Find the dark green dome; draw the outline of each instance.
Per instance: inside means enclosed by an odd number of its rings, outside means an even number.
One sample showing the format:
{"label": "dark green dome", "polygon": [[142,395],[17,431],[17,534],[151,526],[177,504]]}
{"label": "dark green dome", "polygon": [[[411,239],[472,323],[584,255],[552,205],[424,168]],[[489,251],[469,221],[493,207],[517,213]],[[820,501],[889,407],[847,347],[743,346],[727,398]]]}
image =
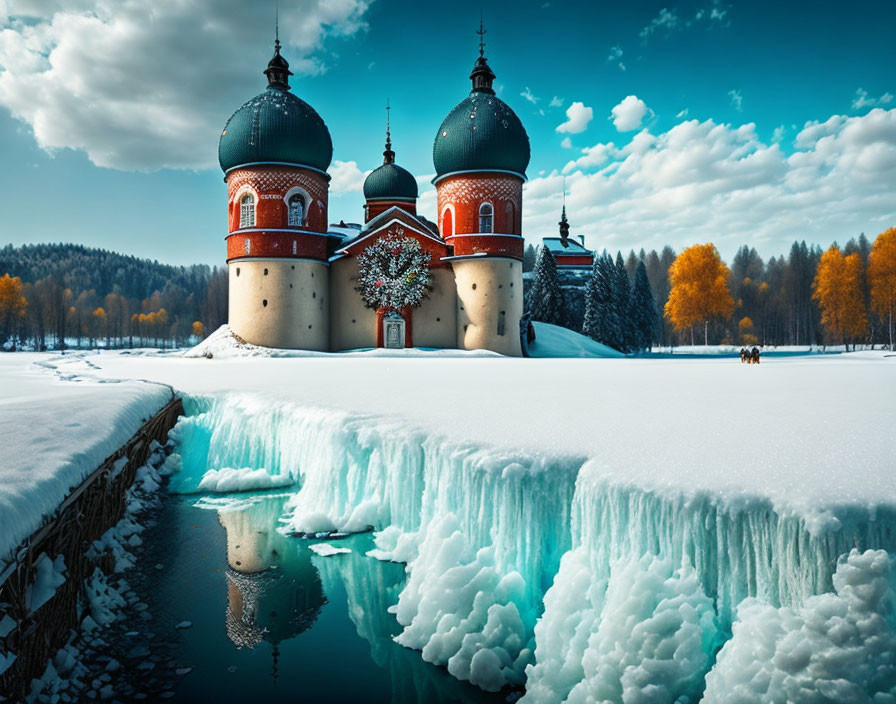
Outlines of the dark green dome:
{"label": "dark green dome", "polygon": [[311,106],[284,88],[272,85],[262,93],[247,102],[232,115],[225,126],[219,142],[219,164],[225,172],[237,166],[250,163],[281,162],[304,165],[325,172],[331,162],[333,149],[330,134],[323,120]]}
{"label": "dark green dome", "polygon": [[514,172],[524,176],[530,159],[530,147],[528,135],[520,120],[509,106],[492,93],[475,89],[470,95],[453,109],[444,120],[435,138],[433,150],[433,161],[437,177],[460,171],[497,170]]}
{"label": "dark green dome", "polygon": [[418,188],[416,179],[409,171],[393,163],[385,163],[367,175],[364,183],[363,190],[365,199],[416,200],[418,196]]}

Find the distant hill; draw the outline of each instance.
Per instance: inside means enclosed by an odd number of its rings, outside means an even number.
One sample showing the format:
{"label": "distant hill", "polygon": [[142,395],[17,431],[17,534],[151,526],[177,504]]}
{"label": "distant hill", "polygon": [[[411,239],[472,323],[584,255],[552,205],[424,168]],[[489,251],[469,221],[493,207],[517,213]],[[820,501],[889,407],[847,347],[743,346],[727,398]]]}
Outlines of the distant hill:
{"label": "distant hill", "polygon": [[204,296],[213,269],[206,265],[174,266],[100,249],[90,248],[80,245],[59,243],[16,246],[8,245],[0,249],[0,275],[6,274],[21,278],[23,282],[33,283],[50,276],[77,295],[82,291],[94,290],[99,297],[115,292],[125,297],[141,300],[149,297],[156,291],[163,291],[167,286],[175,286],[190,294]]}

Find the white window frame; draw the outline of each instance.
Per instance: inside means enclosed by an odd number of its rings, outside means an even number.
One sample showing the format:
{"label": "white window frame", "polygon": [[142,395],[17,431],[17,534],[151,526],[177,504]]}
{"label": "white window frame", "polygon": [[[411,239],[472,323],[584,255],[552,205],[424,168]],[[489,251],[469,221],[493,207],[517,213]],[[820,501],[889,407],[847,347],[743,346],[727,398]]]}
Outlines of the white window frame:
{"label": "white window frame", "polygon": [[[486,201],[481,204],[478,211],[479,219],[479,233],[494,233],[494,207],[490,202]],[[488,212],[482,212],[487,208]]]}
{"label": "white window frame", "polygon": [[256,223],[256,207],[257,201],[254,193],[247,191],[239,196],[238,200],[240,223],[240,228],[246,228],[255,227]]}
{"label": "white window frame", "polygon": [[[293,193],[289,198],[287,205],[288,218],[287,222],[288,226],[300,227],[304,225],[307,211],[307,205],[304,196],[299,193]],[[301,217],[297,218],[294,218],[293,202],[294,200],[301,204]]]}
{"label": "white window frame", "polygon": [[[313,200],[309,192],[300,186],[294,186],[287,191],[282,198],[287,210],[287,226],[292,227],[303,227],[308,221],[309,212],[313,203]],[[304,208],[302,216],[302,222],[294,225],[291,221],[290,200],[296,195],[300,196],[304,204]]]}

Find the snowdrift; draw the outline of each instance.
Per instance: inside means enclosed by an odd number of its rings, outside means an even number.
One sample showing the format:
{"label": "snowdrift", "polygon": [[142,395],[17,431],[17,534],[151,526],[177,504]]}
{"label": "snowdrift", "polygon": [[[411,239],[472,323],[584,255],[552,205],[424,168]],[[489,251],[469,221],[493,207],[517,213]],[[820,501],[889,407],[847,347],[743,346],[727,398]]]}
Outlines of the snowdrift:
{"label": "snowdrift", "polygon": [[[200,343],[182,354],[185,358],[208,358],[227,359],[251,357],[286,358],[328,357],[338,356],[391,357],[501,357],[499,354],[485,350],[460,350],[444,349],[434,350],[414,348],[398,350],[390,349],[377,349],[332,353],[268,348],[250,344],[233,334],[226,323]],[[531,357],[561,358],[624,357],[622,353],[570,330],[545,323],[535,322],[536,340],[530,347]]]}
{"label": "snowdrift", "polygon": [[541,322],[533,322],[537,339],[529,346],[530,356],[540,358],[620,358],[626,356],[620,352],[612,348],[597,342],[585,336],[565,328]]}
{"label": "snowdrift", "polygon": [[[244,393],[193,399],[190,413],[171,434],[179,441],[183,467],[172,481],[184,491],[195,490],[208,470],[223,467],[262,467],[275,476],[291,477],[302,486],[288,503],[283,531],[300,534],[375,530],[373,557],[406,563],[407,584],[389,606],[403,630],[395,639],[456,676],[489,691],[525,685],[525,702],[648,701],[699,701],[706,687],[709,701],[780,701],[780,692],[798,702],[802,691],[833,692],[855,701],[854,693],[896,692],[896,666],[880,653],[894,639],[893,562],[888,553],[896,553],[896,508],[844,501],[810,507],[774,501],[760,493],[718,492],[622,481],[598,457],[513,451],[418,428],[404,420],[314,407]],[[868,625],[873,638],[839,637],[830,631],[836,621],[855,631]],[[836,662],[870,662],[862,668],[839,667]]]}
{"label": "snowdrift", "polygon": [[397,349],[381,349],[360,350],[334,353],[270,348],[251,344],[235,335],[226,323],[219,328],[196,346],[184,352],[182,356],[186,358],[230,359],[259,357],[278,358],[344,357],[349,356],[378,357],[422,357],[426,358],[449,357],[502,357],[497,353],[486,350],[427,349],[419,348]]}

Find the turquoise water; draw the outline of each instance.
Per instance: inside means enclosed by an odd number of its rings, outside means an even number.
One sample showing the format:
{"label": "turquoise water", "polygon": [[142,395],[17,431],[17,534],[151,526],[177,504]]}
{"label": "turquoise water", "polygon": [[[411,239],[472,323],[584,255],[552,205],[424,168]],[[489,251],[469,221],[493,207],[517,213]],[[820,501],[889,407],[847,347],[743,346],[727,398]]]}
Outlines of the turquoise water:
{"label": "turquoise water", "polygon": [[[351,553],[322,558],[308,549],[308,541],[283,536],[276,531],[285,494],[205,500],[192,496],[170,496],[161,510],[158,523],[144,534],[144,549],[136,568],[140,572],[137,590],[152,619],[147,625],[167,637],[165,659],[182,674],[167,683],[167,701],[184,702],[500,702],[505,696],[489,695],[450,676],[445,669],[425,663],[418,652],[401,647],[391,639],[401,629],[386,608],[395,603],[405,580],[404,565],[381,562],[364,555],[372,546],[371,535],[357,535],[331,544],[351,549]],[[143,688],[151,701],[154,693]]]}

